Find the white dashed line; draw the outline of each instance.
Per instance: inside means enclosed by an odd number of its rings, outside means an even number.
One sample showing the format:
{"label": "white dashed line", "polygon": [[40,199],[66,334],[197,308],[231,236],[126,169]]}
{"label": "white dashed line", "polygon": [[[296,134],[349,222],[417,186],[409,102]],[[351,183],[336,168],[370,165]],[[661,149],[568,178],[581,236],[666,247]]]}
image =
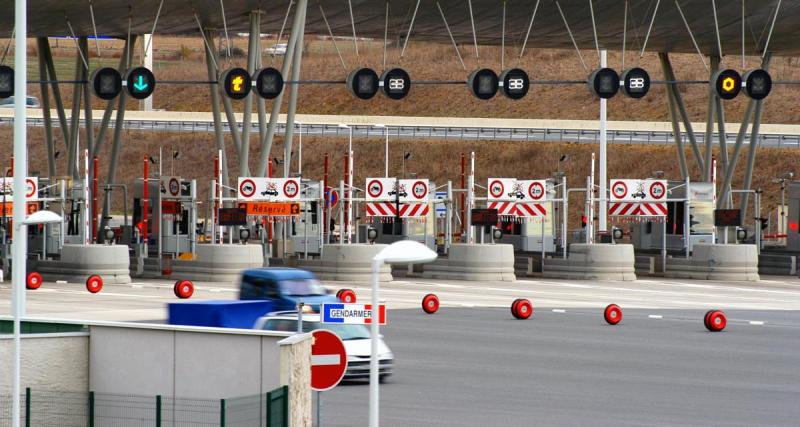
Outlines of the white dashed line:
{"label": "white dashed line", "polygon": [[749,324],[754,325],[763,325],[766,323],[763,321],[749,321]]}
{"label": "white dashed line", "polygon": [[663,319],[663,316],[661,315],[648,315],[648,318],[657,319]]}
{"label": "white dashed line", "polygon": [[566,310],[562,309],[552,309],[552,312],[557,313],[566,313]]}

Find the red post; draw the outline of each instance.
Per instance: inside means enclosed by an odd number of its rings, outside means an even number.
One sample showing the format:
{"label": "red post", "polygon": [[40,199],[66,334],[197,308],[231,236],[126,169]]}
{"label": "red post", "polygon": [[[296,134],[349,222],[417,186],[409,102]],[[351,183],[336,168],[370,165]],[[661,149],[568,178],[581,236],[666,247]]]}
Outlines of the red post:
{"label": "red post", "polygon": [[97,156],[93,156],[92,183],[92,206],[91,210],[92,214],[92,235],[96,242],[97,234],[97,229],[98,225],[97,221],[98,215],[98,179],[99,161]]}
{"label": "red post", "polygon": [[[268,242],[272,244],[274,229],[274,224],[271,217],[269,217],[268,220]],[[273,160],[269,158],[268,163],[268,177],[272,179],[274,173],[273,168]]]}
{"label": "red post", "polygon": [[148,233],[148,192],[149,188],[148,175],[148,157],[146,154],[144,157],[144,168],[143,189],[142,212],[142,237],[144,242],[147,243]]}
{"label": "red post", "polygon": [[[461,219],[461,231],[462,237],[465,231],[464,227],[466,210],[465,207],[465,194],[463,191],[460,195]],[[466,190],[465,173],[466,167],[465,154],[461,152],[461,186],[462,190]]]}
{"label": "red post", "polygon": [[330,194],[325,194],[328,190],[329,157],[329,153],[325,153],[324,162],[324,169],[323,190],[322,188],[323,196],[325,201],[323,205],[323,219],[322,223],[323,231],[323,236],[327,236],[329,232],[328,216],[328,211],[327,207],[330,202]]}
{"label": "red post", "polygon": [[268,177],[271,178],[273,177],[273,162],[271,158],[268,162]]}

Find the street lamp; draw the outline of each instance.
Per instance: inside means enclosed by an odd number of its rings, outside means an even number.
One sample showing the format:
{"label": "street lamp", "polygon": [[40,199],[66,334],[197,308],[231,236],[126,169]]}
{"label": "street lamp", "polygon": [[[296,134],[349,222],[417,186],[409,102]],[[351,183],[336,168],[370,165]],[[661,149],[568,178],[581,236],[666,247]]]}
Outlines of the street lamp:
{"label": "street lamp", "polygon": [[382,264],[414,264],[431,262],[437,258],[437,254],[426,246],[416,241],[404,240],[388,245],[372,258],[371,268],[372,272],[372,310],[371,335],[370,380],[369,427],[378,427],[379,423],[379,373],[378,348],[379,326],[378,318],[374,313],[379,313],[379,274]]}
{"label": "street lamp", "polygon": [[388,177],[389,153],[389,129],[387,125],[381,124],[375,124],[374,127],[376,128],[380,128],[384,129],[385,137],[385,177],[389,178]]}

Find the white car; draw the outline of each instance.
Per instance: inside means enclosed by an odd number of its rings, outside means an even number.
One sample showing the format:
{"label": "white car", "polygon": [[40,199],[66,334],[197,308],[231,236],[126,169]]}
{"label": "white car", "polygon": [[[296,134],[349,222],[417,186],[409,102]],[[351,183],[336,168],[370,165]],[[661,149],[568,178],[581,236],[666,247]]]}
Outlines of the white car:
{"label": "white car", "polygon": [[[320,323],[320,314],[307,314],[303,313],[303,332],[310,332],[317,329],[325,329],[336,333],[343,341],[347,354],[348,365],[344,376],[344,380],[368,379],[371,347],[370,331],[365,325]],[[278,312],[269,314],[258,319],[254,327],[256,329],[289,332],[297,332],[297,312]],[[379,376],[381,383],[393,373],[394,359],[393,353],[383,340],[381,335],[378,342]]]}

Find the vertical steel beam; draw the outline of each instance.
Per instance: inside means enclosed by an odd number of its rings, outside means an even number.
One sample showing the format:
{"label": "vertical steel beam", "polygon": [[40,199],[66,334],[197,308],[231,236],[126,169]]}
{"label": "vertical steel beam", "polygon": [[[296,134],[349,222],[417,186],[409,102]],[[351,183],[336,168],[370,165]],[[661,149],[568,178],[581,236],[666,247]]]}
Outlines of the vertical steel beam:
{"label": "vertical steel beam", "polygon": [[[245,100],[243,119],[243,127],[241,135],[241,147],[239,155],[239,176],[249,176],[249,157],[250,135],[251,120],[253,99],[260,98],[252,89]],[[251,76],[255,73],[256,69],[257,59],[261,54],[259,50],[260,28],[261,11],[256,10],[250,12],[250,30],[248,44],[248,50],[247,69]]]}
{"label": "vertical steel beam", "polygon": [[[671,90],[667,86],[667,96],[673,133],[677,151],[679,164],[681,172],[681,179],[685,180],[688,175],[687,161],[686,160],[685,151],[680,128],[677,117],[677,113],[674,98]],[[659,53],[659,57],[662,67],[665,80],[669,80],[668,64],[667,53]]]}
{"label": "vertical steel beam", "polygon": [[79,169],[76,164],[79,139],[79,134],[80,128],[79,124],[82,93],[82,84],[78,82],[85,80],[87,71],[84,63],[82,53],[84,45],[88,46],[88,39],[85,37],[79,37],[78,42],[78,48],[79,50],[76,61],[75,76],[75,82],[73,86],[73,95],[71,111],[70,137],[68,145],[68,162],[67,169],[69,175],[76,179],[79,177]]}
{"label": "vertical steel beam", "polygon": [[719,154],[720,159],[721,169],[723,174],[727,171],[728,165],[727,139],[725,127],[725,114],[723,104],[721,98],[715,96],[717,123],[719,136],[720,156]]}
{"label": "vertical steel beam", "polygon": [[[284,142],[284,177],[289,177],[291,169],[293,137],[294,125],[299,87],[299,83],[291,84]],[[306,5],[304,1],[303,4],[298,4],[297,12],[301,13],[302,16],[296,41],[292,63],[292,74],[291,78],[295,83],[300,80],[306,16]],[[352,139],[352,128],[351,130],[351,141]],[[352,156],[352,152],[347,154]]]}
{"label": "vertical steel beam", "polygon": [[667,85],[667,90],[671,91],[675,104],[683,122],[685,131],[690,143],[700,171],[704,170],[703,158],[699,150],[691,122],[676,83],[676,77],[669,58],[668,53],[660,53],[660,58],[663,54],[662,65],[665,69],[665,79],[672,82]]}
{"label": "vertical steel beam", "polygon": [[[98,156],[100,150],[106,134],[114,108],[115,103],[113,101],[108,101],[100,126],[97,136],[95,140],[94,148],[91,153],[92,157]],[[128,50],[133,48],[133,43],[131,43],[126,39],[120,59],[118,67],[118,70],[123,76],[130,64],[127,61],[129,55],[127,54]]]}
{"label": "vertical steel beam", "polygon": [[728,205],[729,199],[731,196],[731,185],[734,172],[744,140],[746,136],[755,105],[755,100],[750,100],[745,110],[734,147],[734,150],[730,159],[728,167],[725,172],[725,176],[722,183],[720,196],[717,200],[717,207],[721,208]]}
{"label": "vertical steel beam", "polygon": [[[84,115],[86,139],[86,147],[91,156],[93,149],[94,136],[93,131],[92,108],[90,87],[88,83],[84,83],[82,89],[83,89]],[[88,40],[86,40],[80,45],[88,64],[90,60],[88,45]],[[89,76],[88,67],[83,72],[84,80],[88,80]]]}
{"label": "vertical steel beam", "polygon": [[49,76],[52,91],[58,117],[64,139],[65,149],[69,150],[69,127],[67,123],[64,107],[58,83],[57,84],[58,79],[53,60],[50,46],[49,39],[45,39],[45,61]]}
{"label": "vertical steel beam", "polygon": [[[222,129],[222,123],[220,107],[220,88],[218,84],[210,84],[210,92],[212,112],[212,116],[214,121],[214,131],[217,144],[217,150],[222,152],[222,159],[220,159],[222,167],[223,185],[229,185],[228,178],[228,172],[226,148],[224,142],[224,137]],[[210,30],[205,30],[205,36],[209,43],[205,46],[207,68],[209,80],[215,82],[219,80],[219,71],[215,65],[218,64],[217,57],[217,53],[213,50],[214,42],[214,33]]]}
{"label": "vertical steel beam", "polygon": [[[257,176],[262,177],[266,175],[269,156],[272,147],[274,135],[285,89],[274,99],[270,119],[266,134],[261,141],[262,146]],[[307,0],[298,0],[298,5],[295,11],[293,19],[292,28],[287,46],[287,50],[284,56],[284,60],[281,70],[281,75],[286,76],[289,72],[289,67],[294,56],[294,52],[297,40],[299,37],[301,22],[305,21],[305,12],[307,5]]]}
{"label": "vertical steel beam", "polygon": [[49,91],[46,81],[48,80],[47,73],[47,69],[45,57],[45,45],[47,42],[47,38],[37,38],[38,61],[40,81],[40,88],[42,99],[42,104],[44,124],[48,166],[48,176],[52,178],[56,175],[55,150],[53,136],[51,119]]}
{"label": "vertical steel beam", "polygon": [[[763,99],[756,102],[748,154],[748,158],[745,173],[743,188],[745,190],[750,190],[751,188],[756,156],[760,141],[759,134],[763,110]],[[746,218],[749,193],[744,192],[742,195],[740,208],[742,212],[742,218]],[[768,71],[772,53],[767,51],[762,62],[762,68]],[[754,230],[755,233],[759,233],[761,230]]]}
{"label": "vertical steel beam", "polygon": [[[709,85],[708,92],[708,105],[705,136],[704,165],[702,176],[704,182],[710,182],[712,174],[713,143],[712,142],[716,103],[717,96],[711,85]],[[718,71],[720,62],[720,57],[715,55],[710,58],[711,65],[709,81],[712,79],[714,74]]]}

